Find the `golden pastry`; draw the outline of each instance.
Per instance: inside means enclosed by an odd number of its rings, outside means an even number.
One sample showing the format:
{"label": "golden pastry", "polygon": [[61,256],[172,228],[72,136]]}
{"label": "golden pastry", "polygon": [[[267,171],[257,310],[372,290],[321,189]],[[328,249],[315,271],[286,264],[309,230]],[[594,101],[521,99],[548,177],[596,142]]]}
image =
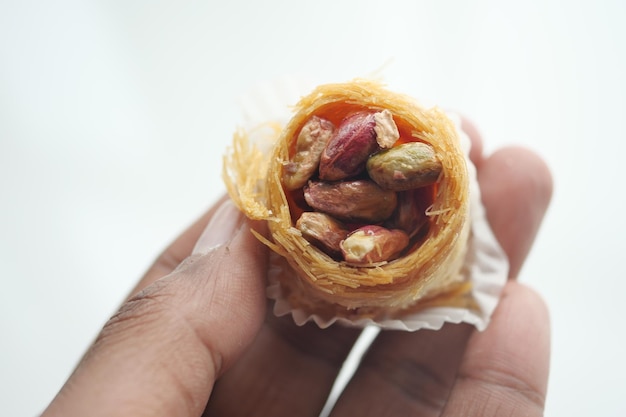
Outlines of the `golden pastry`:
{"label": "golden pastry", "polygon": [[409,97],[389,91],[373,81],[358,80],[352,82],[319,86],[296,104],[292,118],[284,127],[271,125],[271,152],[260,151],[263,144],[251,138],[254,132],[242,130],[235,132],[233,146],[225,157],[224,180],[231,198],[249,218],[268,221],[268,237],[256,235],[276,253],[271,273],[280,283],[282,294],[292,307],[323,318],[342,317],[391,317],[432,305],[471,306],[469,280],[462,272],[470,236],[468,171],[455,126],[441,109],[424,109]]}

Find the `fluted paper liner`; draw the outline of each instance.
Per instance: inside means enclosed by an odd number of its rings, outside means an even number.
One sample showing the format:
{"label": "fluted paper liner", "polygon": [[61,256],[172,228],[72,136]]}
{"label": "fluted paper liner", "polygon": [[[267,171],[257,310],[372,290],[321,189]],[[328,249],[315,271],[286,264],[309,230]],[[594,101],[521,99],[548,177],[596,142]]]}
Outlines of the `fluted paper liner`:
{"label": "fluted paper liner", "polygon": [[[446,322],[468,322],[483,330],[496,304],[506,279],[507,261],[486,220],[474,167],[469,158],[469,139],[460,129],[455,117],[436,108],[424,109],[412,98],[389,91],[379,84],[368,80],[358,80],[346,83],[321,85],[305,96],[293,108],[277,106],[286,91],[269,89],[246,102],[255,124],[235,131],[232,146],[224,157],[224,180],[231,198],[250,219],[268,221],[269,237],[256,236],[272,249],[270,261],[268,296],[275,300],[274,312],[278,315],[291,314],[298,325],[313,321],[323,328],[336,322],[359,327],[374,324],[384,328],[414,331],[423,328],[438,329]],[[302,126],[313,114],[332,119],[339,119],[348,111],[357,109],[390,110],[402,133],[432,145],[444,171],[433,190],[434,201],[427,211],[430,224],[427,234],[418,247],[398,259],[371,267],[357,267],[333,259],[306,240],[294,225],[288,199],[281,182],[283,165],[289,158],[290,145]],[[290,109],[292,118],[283,124]]]}

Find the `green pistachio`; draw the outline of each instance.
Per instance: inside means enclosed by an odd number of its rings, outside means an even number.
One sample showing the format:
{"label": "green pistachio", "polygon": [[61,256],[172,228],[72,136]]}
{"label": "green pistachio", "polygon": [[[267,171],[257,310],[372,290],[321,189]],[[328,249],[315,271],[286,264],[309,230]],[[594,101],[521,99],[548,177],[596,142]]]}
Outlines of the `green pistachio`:
{"label": "green pistachio", "polygon": [[370,178],[383,188],[395,191],[403,191],[418,188],[432,184],[438,181],[442,170],[442,165],[435,154],[434,150],[430,145],[420,142],[409,142],[377,153],[369,157],[366,166]]}

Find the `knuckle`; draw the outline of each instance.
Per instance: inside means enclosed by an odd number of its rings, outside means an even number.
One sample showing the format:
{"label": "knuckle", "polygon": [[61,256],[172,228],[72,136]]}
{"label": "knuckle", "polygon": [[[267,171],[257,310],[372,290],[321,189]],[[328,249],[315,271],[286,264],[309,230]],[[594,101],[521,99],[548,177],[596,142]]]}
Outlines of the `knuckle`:
{"label": "knuckle", "polygon": [[167,281],[158,281],[144,289],[132,297],[122,305],[118,311],[108,320],[103,329],[96,342],[97,344],[109,339],[114,335],[124,334],[129,332],[134,333],[145,327],[157,324],[169,316],[172,295]]}

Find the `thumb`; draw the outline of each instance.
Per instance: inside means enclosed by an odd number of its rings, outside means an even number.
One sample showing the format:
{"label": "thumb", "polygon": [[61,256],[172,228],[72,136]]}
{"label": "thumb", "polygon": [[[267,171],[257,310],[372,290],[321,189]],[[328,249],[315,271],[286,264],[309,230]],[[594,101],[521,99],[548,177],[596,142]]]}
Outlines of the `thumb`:
{"label": "thumb", "polygon": [[140,415],[145,416],[160,415],[199,416],[205,407],[216,378],[240,356],[256,335],[264,319],[265,295],[266,250],[250,232],[250,226],[230,201],[225,201],[216,212],[197,244],[193,254],[171,273],[150,285],[126,302],[108,322],[69,380],[44,415]]}

